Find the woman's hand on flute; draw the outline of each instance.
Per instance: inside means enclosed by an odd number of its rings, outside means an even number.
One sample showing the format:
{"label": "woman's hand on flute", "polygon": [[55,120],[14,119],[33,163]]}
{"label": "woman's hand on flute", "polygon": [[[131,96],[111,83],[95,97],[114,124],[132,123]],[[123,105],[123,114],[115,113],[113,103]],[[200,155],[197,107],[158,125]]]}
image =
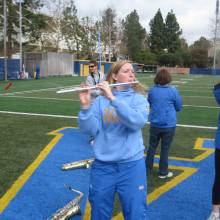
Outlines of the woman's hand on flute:
{"label": "woman's hand on flute", "polygon": [[91,103],[91,99],[90,90],[88,85],[82,83],[80,86],[82,88],[88,88],[88,90],[84,90],[79,92],[79,97],[82,109],[83,108],[89,108]]}
{"label": "woman's hand on flute", "polygon": [[112,93],[110,86],[109,88],[109,83],[106,81],[104,81],[100,83],[95,86],[102,91],[102,95],[103,95],[108,99],[111,101],[112,101],[116,98],[115,97]]}

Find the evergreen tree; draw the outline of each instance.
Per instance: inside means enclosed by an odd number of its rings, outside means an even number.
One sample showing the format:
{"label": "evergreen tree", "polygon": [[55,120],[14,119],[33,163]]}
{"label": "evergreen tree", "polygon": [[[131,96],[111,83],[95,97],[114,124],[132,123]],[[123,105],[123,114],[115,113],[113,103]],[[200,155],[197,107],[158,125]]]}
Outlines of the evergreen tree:
{"label": "evergreen tree", "polygon": [[182,34],[182,30],[181,30],[176,18],[176,17],[172,10],[167,14],[165,21],[165,45],[168,52],[173,53],[180,49],[181,48],[180,35]]}
{"label": "evergreen tree", "polygon": [[166,42],[165,35],[165,27],[162,15],[160,9],[158,9],[158,10],[154,17],[150,22],[150,35],[149,33],[150,39],[150,48],[152,53],[158,54],[163,51],[166,47],[165,42]]}
{"label": "evergreen tree", "polygon": [[146,37],[146,32],[139,22],[139,17],[136,11],[137,10],[135,10],[128,15],[127,15],[125,20],[123,23],[124,29],[124,39],[128,52],[128,56],[134,61],[136,61],[137,58],[140,51],[141,51],[143,43]]}

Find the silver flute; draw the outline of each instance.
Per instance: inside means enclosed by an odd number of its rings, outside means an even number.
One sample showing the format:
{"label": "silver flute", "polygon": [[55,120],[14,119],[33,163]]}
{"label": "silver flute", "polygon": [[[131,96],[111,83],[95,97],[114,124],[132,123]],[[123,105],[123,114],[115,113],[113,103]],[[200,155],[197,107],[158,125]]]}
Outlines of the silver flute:
{"label": "silver flute", "polygon": [[68,189],[79,194],[79,195],[68,203],[62,208],[58,209],[52,216],[47,219],[48,220],[66,220],[75,215],[80,214],[81,214],[81,212],[79,204],[83,196],[83,193],[77,190],[76,190],[69,186],[66,186]]}
{"label": "silver flute", "polygon": [[93,161],[94,161],[94,158],[90,158],[90,159],[81,160],[69,163],[67,163],[63,164],[61,169],[64,170],[69,170],[73,169],[84,168],[88,169]]}
{"label": "silver flute", "polygon": [[[97,89],[97,86],[90,86],[86,87],[76,87],[64,89],[59,90],[55,93],[62,93],[75,92],[79,92],[88,90],[92,90]],[[136,84],[140,82],[138,81],[135,81],[131,82],[119,83],[109,84],[109,87],[112,87],[124,85]]]}

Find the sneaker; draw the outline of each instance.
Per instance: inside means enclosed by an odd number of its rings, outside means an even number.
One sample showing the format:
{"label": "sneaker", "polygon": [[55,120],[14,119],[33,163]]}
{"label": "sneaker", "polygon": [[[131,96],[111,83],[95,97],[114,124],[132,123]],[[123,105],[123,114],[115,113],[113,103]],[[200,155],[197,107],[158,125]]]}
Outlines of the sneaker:
{"label": "sneaker", "polygon": [[209,220],[220,220],[219,215],[217,218],[216,215],[212,212],[208,218],[206,219]]}
{"label": "sneaker", "polygon": [[169,171],[167,175],[161,175],[157,176],[161,179],[170,178],[173,176],[173,172]]}

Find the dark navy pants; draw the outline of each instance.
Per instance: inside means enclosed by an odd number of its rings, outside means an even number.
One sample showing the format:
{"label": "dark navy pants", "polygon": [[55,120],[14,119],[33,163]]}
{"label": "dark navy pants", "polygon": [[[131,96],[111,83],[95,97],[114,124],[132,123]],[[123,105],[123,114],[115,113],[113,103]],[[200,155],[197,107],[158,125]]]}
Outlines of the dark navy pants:
{"label": "dark navy pants", "polygon": [[212,203],[215,205],[220,205],[220,149],[215,149],[215,178],[212,191]]}
{"label": "dark navy pants", "polygon": [[151,125],[150,129],[149,146],[147,151],[146,164],[146,165],[148,169],[152,169],[153,167],[154,159],[157,147],[158,147],[160,140],[161,142],[160,160],[159,165],[159,175],[167,175],[168,173],[168,159],[170,147],[175,133],[175,127],[169,128],[162,128],[152,127]]}
{"label": "dark navy pants", "polygon": [[91,170],[90,184],[89,191],[89,199],[91,206],[91,220],[110,220],[112,216],[114,204],[114,200],[115,194],[117,191],[122,209],[123,215],[125,220],[147,220],[147,207],[146,202],[147,196],[147,192],[146,171],[144,157],[143,159],[135,161],[123,163],[108,163],[95,160],[92,165]]}

